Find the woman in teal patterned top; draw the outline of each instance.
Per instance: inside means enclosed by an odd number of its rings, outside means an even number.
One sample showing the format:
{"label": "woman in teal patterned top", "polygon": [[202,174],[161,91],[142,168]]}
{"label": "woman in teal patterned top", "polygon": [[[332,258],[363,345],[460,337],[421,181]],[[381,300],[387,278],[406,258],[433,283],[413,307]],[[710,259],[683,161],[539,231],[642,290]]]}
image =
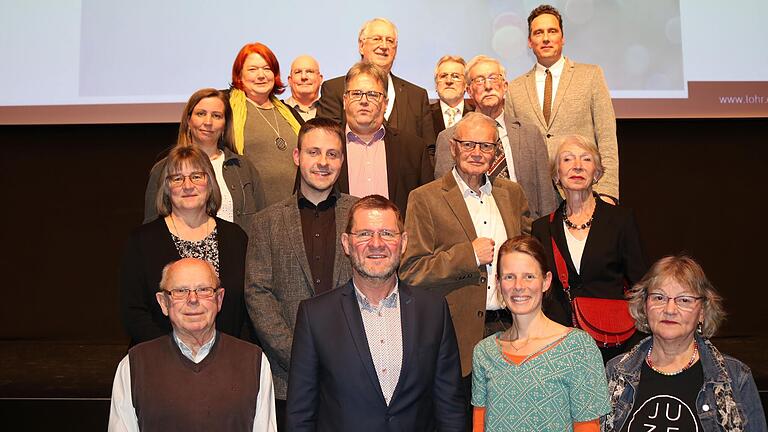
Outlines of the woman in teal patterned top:
{"label": "woman in teal patterned top", "polygon": [[497,333],[481,341],[474,349],[473,364],[472,403],[474,407],[474,432],[489,431],[509,432],[572,431],[578,432],[599,431],[599,417],[610,410],[607,387],[601,355],[591,338],[581,330],[565,327],[547,318],[541,308],[543,295],[550,287],[552,275],[548,270],[544,249],[536,239],[525,235],[508,240],[500,247],[498,259],[498,296],[513,316],[513,325],[507,331]]}

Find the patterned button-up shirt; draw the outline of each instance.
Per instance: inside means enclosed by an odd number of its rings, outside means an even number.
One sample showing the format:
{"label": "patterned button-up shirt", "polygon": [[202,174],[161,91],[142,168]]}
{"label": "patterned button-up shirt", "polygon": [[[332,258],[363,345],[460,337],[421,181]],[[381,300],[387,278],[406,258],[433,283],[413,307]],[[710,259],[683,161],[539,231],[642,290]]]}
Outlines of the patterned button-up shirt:
{"label": "patterned button-up shirt", "polygon": [[355,293],[360,310],[371,355],[385,401],[388,406],[398,382],[402,366],[403,347],[399,292],[397,283],[392,292],[377,305],[372,305],[364,294],[355,285]]}

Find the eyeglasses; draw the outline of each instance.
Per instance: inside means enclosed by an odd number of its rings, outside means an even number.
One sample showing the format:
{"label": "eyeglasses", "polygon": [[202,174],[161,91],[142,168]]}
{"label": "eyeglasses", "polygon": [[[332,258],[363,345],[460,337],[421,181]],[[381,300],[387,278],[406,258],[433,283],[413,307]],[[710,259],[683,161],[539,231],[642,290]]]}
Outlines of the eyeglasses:
{"label": "eyeglasses", "polygon": [[382,241],[386,242],[391,244],[396,242],[401,234],[400,232],[385,230],[378,231],[362,230],[364,231],[354,232],[349,234],[355,238],[357,243],[367,243],[371,241],[377,234]]}
{"label": "eyeglasses", "polygon": [[219,290],[219,288],[209,287],[202,287],[193,289],[187,288],[178,288],[167,290],[163,290],[165,294],[170,296],[173,300],[186,300],[193,291],[199,299],[207,299],[213,297],[214,293]]}
{"label": "eyeglasses", "polygon": [[665,307],[668,303],[669,300],[673,300],[676,305],[680,310],[687,311],[691,311],[695,306],[698,301],[704,298],[700,296],[683,295],[672,297],[666,295],[662,293],[648,293],[647,299],[649,307],[656,308]]}
{"label": "eyeglasses", "polygon": [[449,82],[460,82],[464,80],[464,76],[458,73],[441,73],[437,78],[438,81]]}
{"label": "eyeglasses", "polygon": [[362,38],[364,40],[372,42],[376,45],[386,44],[387,47],[393,47],[397,46],[397,40],[392,37],[386,37],[378,35],[370,36]]}
{"label": "eyeglasses", "polygon": [[472,79],[471,82],[472,85],[478,87],[484,86],[489,81],[492,85],[496,85],[504,81],[504,77],[500,74],[491,74],[486,77],[483,76],[479,76]]}
{"label": "eyeglasses", "polygon": [[178,174],[167,175],[166,179],[168,183],[171,187],[178,187],[182,186],[187,177],[193,184],[198,185],[205,185],[207,182],[207,174],[204,172],[193,172],[188,175]]}
{"label": "eyeglasses", "polygon": [[485,142],[467,141],[463,140],[453,139],[454,142],[458,144],[460,150],[465,152],[469,152],[474,151],[475,147],[479,146],[481,152],[486,153],[493,153],[496,151],[498,142],[494,143]]}
{"label": "eyeglasses", "polygon": [[379,103],[383,99],[384,95],[383,93],[376,91],[349,90],[345,92],[345,93],[351,101],[359,101],[365,96],[367,101],[374,103]]}

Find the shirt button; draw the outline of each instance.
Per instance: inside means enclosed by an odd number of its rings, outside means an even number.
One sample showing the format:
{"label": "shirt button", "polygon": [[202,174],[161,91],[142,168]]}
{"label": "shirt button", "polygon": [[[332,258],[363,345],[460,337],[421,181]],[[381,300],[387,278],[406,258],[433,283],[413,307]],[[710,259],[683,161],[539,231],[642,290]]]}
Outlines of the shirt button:
{"label": "shirt button", "polygon": [[320,236],[320,234],[318,233],[316,233],[315,232],[314,237],[316,237],[316,238]]}
{"label": "shirt button", "polygon": [[708,404],[704,404],[703,406],[702,404],[702,410],[706,412],[709,411],[710,408]]}
{"label": "shirt button", "polygon": [[316,279],[315,282],[317,284],[319,284],[321,282],[320,279]]}

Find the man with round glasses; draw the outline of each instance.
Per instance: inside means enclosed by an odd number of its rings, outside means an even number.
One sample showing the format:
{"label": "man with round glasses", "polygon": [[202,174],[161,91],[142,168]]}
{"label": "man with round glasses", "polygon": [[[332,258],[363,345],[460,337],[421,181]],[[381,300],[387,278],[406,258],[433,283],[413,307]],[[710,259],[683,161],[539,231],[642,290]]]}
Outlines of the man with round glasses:
{"label": "man with round glasses", "polygon": [[221,307],[225,292],[212,265],[204,260],[193,258],[185,258],[165,266],[156,298],[164,314],[169,317],[173,330],[171,334],[134,346],[118,365],[113,385],[108,431],[171,430],[246,430],[276,432],[272,378],[269,363],[259,347],[216,331],[215,318]]}
{"label": "man with round glasses", "polygon": [[[396,56],[399,42],[397,28],[392,22],[384,18],[373,18],[362,25],[358,37],[358,49],[362,61],[374,64],[382,68],[385,72],[384,89],[388,97],[383,110],[384,118],[389,126],[419,137],[429,144],[433,144],[435,140],[432,118],[429,107],[429,102],[426,90],[392,74],[391,70]],[[322,84],[317,116],[330,118],[341,124],[346,123],[343,97],[345,89],[345,77],[341,76],[326,81]]]}
{"label": "man with round glasses", "polygon": [[425,142],[411,133],[397,129],[384,122],[384,112],[388,102],[389,94],[385,86],[387,78],[386,71],[373,63],[359,62],[351,67],[344,79],[344,89],[343,102],[346,122],[343,126],[346,139],[345,146],[345,157],[338,182],[341,191],[359,197],[377,194],[394,201],[401,209],[406,207],[409,193],[415,188],[432,180],[432,169]]}
{"label": "man with round glasses", "polygon": [[409,200],[405,226],[409,239],[400,269],[400,277],[407,284],[434,291],[446,296],[457,336],[465,387],[468,391],[471,385],[472,352],[476,343],[493,332],[505,329],[511,322],[511,315],[499,302],[496,292],[495,264],[499,246],[507,239],[530,231],[531,221],[526,197],[520,185],[502,177],[490,178],[488,171],[497,153],[499,138],[495,120],[481,113],[473,112],[466,115],[456,126],[440,134],[453,133],[449,148],[455,166],[440,178],[413,191]]}
{"label": "man with round glasses", "polygon": [[[551,213],[556,207],[556,192],[552,183],[549,169],[547,148],[537,128],[516,118],[504,109],[505,97],[507,86],[505,69],[498,60],[482,55],[473,58],[467,65],[465,75],[468,93],[477,111],[495,120],[500,140],[498,152],[490,163],[488,175],[493,178],[500,177],[517,182],[524,189],[533,219]],[[450,141],[454,134],[454,128],[449,128],[438,135],[435,156],[435,178],[439,178],[451,170],[454,163],[450,149]]]}

